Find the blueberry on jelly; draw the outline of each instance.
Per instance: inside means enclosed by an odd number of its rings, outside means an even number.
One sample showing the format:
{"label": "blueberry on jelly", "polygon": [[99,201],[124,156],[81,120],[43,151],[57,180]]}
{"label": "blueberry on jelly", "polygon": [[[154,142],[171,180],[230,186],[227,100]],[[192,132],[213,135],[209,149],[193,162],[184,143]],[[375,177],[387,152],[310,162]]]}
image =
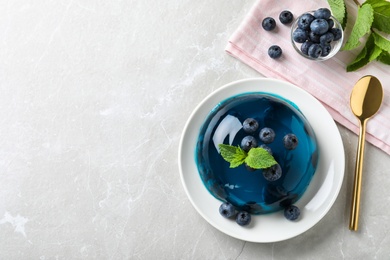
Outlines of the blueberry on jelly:
{"label": "blueberry on jelly", "polygon": [[308,50],[308,55],[313,58],[317,58],[321,56],[322,52],[322,48],[320,44],[315,43],[311,45]]}
{"label": "blueberry on jelly", "polygon": [[245,163],[245,167],[247,171],[252,172],[256,171],[257,169],[251,167]]}
{"label": "blueberry on jelly", "polygon": [[285,207],[284,214],[285,218],[292,221],[297,220],[300,215],[300,210],[297,206],[293,205],[291,205],[286,208]]}
{"label": "blueberry on jelly", "polygon": [[314,17],[318,19],[329,19],[331,15],[331,11],[327,8],[320,8],[314,12]]}
{"label": "blueberry on jelly", "polygon": [[279,179],[282,175],[282,170],[280,165],[278,164],[276,164],[272,166],[263,170],[263,174],[264,178],[268,181],[275,181]]}
{"label": "blueberry on jelly", "polygon": [[287,24],[291,23],[293,19],[293,15],[290,11],[286,10],[284,11],[282,11],[279,16],[279,19],[282,24]]}
{"label": "blueberry on jelly", "polygon": [[251,148],[253,148],[257,147],[258,143],[257,145],[257,140],[252,136],[246,136],[242,139],[241,143],[241,147],[244,151],[248,152]]}
{"label": "blueberry on jelly", "polygon": [[231,218],[236,215],[236,210],[234,206],[228,202],[225,202],[221,204],[219,208],[219,212],[223,217],[227,218]]}
{"label": "blueberry on jelly", "polygon": [[270,155],[273,155],[271,148],[264,144],[260,145],[260,147],[267,151]]}
{"label": "blueberry on jelly", "polygon": [[251,216],[248,212],[244,211],[241,211],[237,214],[236,219],[236,223],[241,226],[246,226],[250,224],[251,220]]}
{"label": "blueberry on jelly", "polygon": [[243,123],[243,130],[247,133],[252,133],[256,132],[259,127],[259,125],[257,121],[255,119],[251,118],[247,118]]}
{"label": "blueberry on jelly", "polygon": [[259,136],[260,140],[266,144],[268,144],[274,141],[275,138],[275,134],[274,130],[268,127],[264,127],[264,128],[260,130]]}
{"label": "blueberry on jelly", "polygon": [[299,28],[303,30],[308,30],[310,27],[311,22],[315,19],[314,16],[308,13],[305,13],[299,18],[298,23],[298,28]]}
{"label": "blueberry on jelly", "polygon": [[282,54],[282,49],[277,45],[272,45],[268,50],[268,54],[271,58],[275,59],[279,58]]}
{"label": "blueberry on jelly", "polygon": [[308,37],[308,35],[307,31],[303,29],[297,28],[293,33],[293,40],[298,43],[302,43],[306,41]]}
{"label": "blueberry on jelly", "polygon": [[291,134],[291,133],[284,136],[283,141],[284,147],[288,150],[292,150],[296,148],[299,142],[297,136],[295,134]]}
{"label": "blueberry on jelly", "polygon": [[327,32],[329,28],[329,26],[327,20],[323,19],[316,19],[312,21],[310,25],[310,30],[314,33],[320,35],[321,35]]}
{"label": "blueberry on jelly", "polygon": [[275,29],[276,25],[276,24],[275,20],[271,17],[267,17],[263,19],[262,24],[263,29],[267,31],[271,31],[271,30]]}

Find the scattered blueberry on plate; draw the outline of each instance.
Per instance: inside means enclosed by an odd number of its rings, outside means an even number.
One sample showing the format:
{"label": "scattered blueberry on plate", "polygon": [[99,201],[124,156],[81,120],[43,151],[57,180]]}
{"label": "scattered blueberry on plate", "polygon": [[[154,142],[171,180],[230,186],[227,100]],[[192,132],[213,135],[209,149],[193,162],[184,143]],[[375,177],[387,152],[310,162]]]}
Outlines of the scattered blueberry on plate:
{"label": "scattered blueberry on plate", "polygon": [[236,219],[236,223],[241,226],[246,226],[250,224],[251,220],[251,216],[248,212],[244,211],[240,211],[237,215]]}
{"label": "scattered blueberry on plate", "polygon": [[293,205],[289,205],[291,206],[286,207],[284,211],[284,214],[285,218],[292,221],[297,220],[300,215],[300,210],[297,206]]}
{"label": "scattered blueberry on plate", "polygon": [[235,208],[232,204],[228,202],[223,202],[225,203],[222,203],[219,209],[220,214],[224,217],[226,218],[230,218],[234,217],[236,213],[236,209]]}

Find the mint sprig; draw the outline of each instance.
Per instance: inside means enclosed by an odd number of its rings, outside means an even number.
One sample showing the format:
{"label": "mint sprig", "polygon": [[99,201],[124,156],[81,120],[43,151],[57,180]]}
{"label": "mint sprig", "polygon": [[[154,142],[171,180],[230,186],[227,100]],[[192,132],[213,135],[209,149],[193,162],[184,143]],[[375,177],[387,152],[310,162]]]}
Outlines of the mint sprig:
{"label": "mint sprig", "polygon": [[[364,42],[364,46],[360,52],[352,62],[348,64],[346,69],[348,72],[355,71],[363,67],[372,61],[376,60],[385,64],[390,65],[390,40],[382,36],[381,34],[390,34],[390,2],[386,0],[367,0],[361,5],[357,0],[353,0],[358,6],[357,17],[343,50],[352,50],[357,48]],[[344,0],[327,0],[333,14],[342,24],[344,29],[347,21],[347,11]]]}
{"label": "mint sprig", "polygon": [[343,49],[346,50],[351,50],[357,48],[361,43],[359,40],[368,33],[369,33],[374,19],[373,9],[371,5],[367,4],[369,5],[364,5],[358,9],[358,12],[356,21],[353,27],[350,35]]}
{"label": "mint sprig", "polygon": [[343,0],[328,0],[328,3],[332,12],[333,16],[341,23],[343,29],[345,29],[347,21],[347,10],[345,4]]}
{"label": "mint sprig", "polygon": [[225,144],[219,144],[220,153],[224,160],[230,163],[230,168],[235,168],[239,166],[245,162],[249,167],[256,169],[263,169],[271,167],[277,163],[273,156],[268,152],[264,149],[260,147],[255,148],[251,148],[248,153],[246,152],[238,146],[233,146]]}
{"label": "mint sprig", "polygon": [[246,152],[239,147],[223,144],[219,144],[219,147],[221,155],[226,161],[230,163],[230,168],[235,168],[245,162],[245,158],[248,156]]}

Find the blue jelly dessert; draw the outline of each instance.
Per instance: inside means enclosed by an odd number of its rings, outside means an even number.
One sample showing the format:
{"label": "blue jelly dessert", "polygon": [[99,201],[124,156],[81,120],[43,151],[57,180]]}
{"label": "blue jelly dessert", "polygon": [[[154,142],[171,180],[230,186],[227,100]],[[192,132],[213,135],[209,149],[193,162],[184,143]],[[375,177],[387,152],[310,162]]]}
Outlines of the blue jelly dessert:
{"label": "blue jelly dessert", "polygon": [[[252,92],[233,96],[219,103],[209,114],[201,127],[196,147],[195,158],[200,176],[207,190],[217,199],[231,203],[239,210],[245,210],[252,214],[262,214],[274,212],[285,208],[299,200],[307,188],[316,170],[318,159],[318,150],[315,135],[309,123],[295,104],[279,96],[273,94],[260,92]],[[220,155],[219,144],[225,144],[235,146],[241,146],[244,138],[249,135],[256,139],[256,146],[263,147],[271,153],[282,169],[282,176],[274,181],[267,180],[263,175],[263,169],[252,169],[244,164],[234,168],[230,168],[230,164]],[[295,136],[300,143],[292,148],[285,148],[286,137]],[[264,127],[273,130],[273,137],[271,142],[263,138],[260,133]],[[255,129],[249,131],[248,120],[259,123]]]}

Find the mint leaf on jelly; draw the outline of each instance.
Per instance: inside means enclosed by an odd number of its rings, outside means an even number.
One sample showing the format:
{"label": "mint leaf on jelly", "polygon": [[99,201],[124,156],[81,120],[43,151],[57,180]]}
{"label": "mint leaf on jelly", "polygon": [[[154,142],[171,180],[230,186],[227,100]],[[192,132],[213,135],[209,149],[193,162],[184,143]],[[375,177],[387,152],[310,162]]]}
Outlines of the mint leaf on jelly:
{"label": "mint leaf on jelly", "polygon": [[230,168],[235,168],[244,163],[246,156],[247,158],[247,153],[238,146],[234,146],[223,144],[219,144],[220,153],[224,160],[230,163]]}
{"label": "mint leaf on jelly", "polygon": [[272,155],[263,148],[259,147],[255,148],[253,148],[249,150],[248,155],[245,159],[245,163],[250,167],[256,169],[263,169],[268,168],[276,164],[278,164],[277,163]]}

